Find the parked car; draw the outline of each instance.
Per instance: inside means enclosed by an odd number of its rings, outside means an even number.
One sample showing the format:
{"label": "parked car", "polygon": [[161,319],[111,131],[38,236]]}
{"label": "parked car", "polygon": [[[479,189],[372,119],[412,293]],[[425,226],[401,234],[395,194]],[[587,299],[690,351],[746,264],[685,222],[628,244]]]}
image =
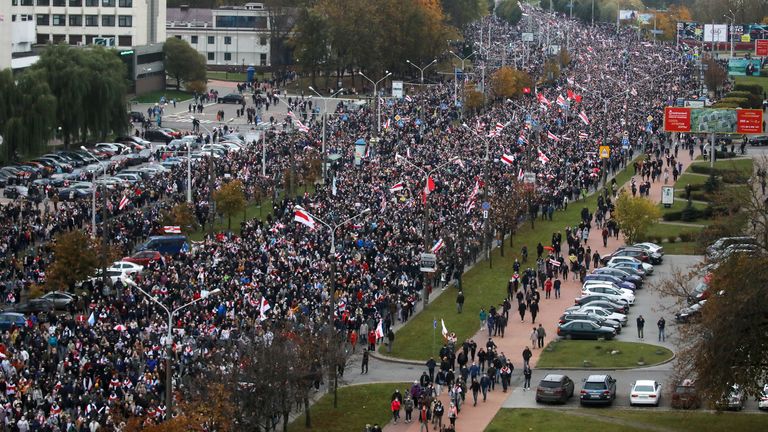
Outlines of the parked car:
{"label": "parked car", "polygon": [[558,325],[557,334],[559,336],[566,339],[589,339],[596,340],[602,338],[609,340],[614,338],[616,334],[616,330],[610,327],[601,326],[592,321],[582,320],[574,320]]}
{"label": "parked car", "polygon": [[244,99],[242,95],[233,93],[231,93],[219,98],[218,99],[218,103],[223,104],[229,103],[244,104]]}
{"label": "parked car", "polygon": [[595,404],[608,405],[612,404],[616,397],[616,380],[609,375],[590,375],[584,382],[580,395],[580,401],[581,405],[591,405]]}
{"label": "parked car", "polygon": [[681,409],[698,409],[701,405],[701,400],[695,386],[695,381],[691,379],[685,379],[677,384],[672,391],[671,398],[672,399],[671,404],[672,408]]}
{"label": "parked car", "polygon": [[124,257],[121,261],[134,263],[141,266],[146,267],[151,263],[159,261],[162,259],[162,255],[158,251],[150,250],[138,252],[128,257]]}
{"label": "parked car", "polygon": [[625,300],[629,305],[633,305],[635,301],[635,296],[633,294],[611,285],[605,284],[586,284],[582,289],[582,295],[586,295],[596,293],[602,294],[615,300]]}
{"label": "parked car", "polygon": [[12,308],[12,311],[25,314],[38,313],[46,313],[50,312],[54,310],[54,302],[48,299],[36,298],[20,304],[16,305]]}
{"label": "parked car", "polygon": [[609,267],[604,267],[602,268],[615,269],[620,270],[629,274],[640,278],[644,281],[647,276],[649,276],[642,267],[642,263],[637,263],[635,264],[627,262],[616,262],[613,266]]}
{"label": "parked car", "polygon": [[743,391],[738,384],[733,384],[730,389],[728,393],[720,400],[715,402],[714,405],[719,408],[723,409],[740,411],[744,408],[746,400],[745,399],[745,395]]}
{"label": "parked car", "polygon": [[636,268],[640,268],[648,275],[652,274],[654,269],[652,264],[647,263],[642,261],[636,258],[628,256],[615,256],[610,259],[605,266],[612,267],[618,267],[620,268],[628,264]]}
{"label": "parked car", "polygon": [[659,406],[661,395],[661,386],[657,381],[651,380],[637,380],[633,385],[630,392],[630,406],[641,405],[648,405]]}
{"label": "parked car", "polygon": [[142,123],[146,120],[145,116],[142,112],[136,111],[132,111],[128,113],[129,120],[133,123]]}
{"label": "parked car", "polygon": [[574,393],[575,387],[574,383],[568,376],[560,374],[547,374],[539,383],[537,387],[535,399],[537,403],[546,402],[553,402],[566,403],[568,399],[572,397]]}
{"label": "parked car", "polygon": [[632,247],[637,248],[643,249],[649,252],[659,254],[660,256],[664,256],[664,248],[657,244],[649,242],[643,242],[641,243],[637,243],[632,245]]}
{"label": "parked car", "polygon": [[182,235],[168,235],[166,236],[151,236],[147,241],[136,248],[136,252],[148,250],[157,251],[162,254],[167,255],[175,255],[183,251],[189,251],[189,243],[187,237]]}
{"label": "parked car", "polygon": [[613,283],[615,285],[621,288],[630,290],[634,292],[638,288],[635,284],[612,275],[604,273],[594,273],[586,275],[586,276],[583,282],[596,281]]}
{"label": "parked car", "polygon": [[699,302],[688,307],[684,308],[675,314],[675,318],[676,322],[681,323],[686,323],[691,321],[697,319],[700,314],[703,307],[707,300],[703,300]]}
{"label": "parked car", "polygon": [[764,384],[762,392],[758,400],[758,408],[761,410],[768,410],[768,384]]}
{"label": "parked car", "polygon": [[626,314],[629,310],[629,303],[625,300],[618,300],[610,298],[602,294],[597,293],[593,293],[588,295],[582,296],[575,299],[575,305],[582,305],[590,303],[595,301],[608,302],[615,308],[623,309]]}
{"label": "parked car", "polygon": [[583,306],[579,309],[570,311],[566,310],[566,313],[585,313],[594,314],[607,320],[615,321],[619,323],[623,326],[626,326],[628,323],[628,318],[626,314],[616,312],[597,306]]}
{"label": "parked car", "polygon": [[166,144],[170,143],[174,138],[173,136],[166,132],[162,130],[158,129],[149,129],[144,132],[144,139],[151,142],[160,142]]}
{"label": "parked car", "polygon": [[605,318],[596,314],[595,314],[580,310],[578,311],[567,312],[560,316],[559,320],[559,324],[563,324],[567,322],[578,320],[590,321],[602,326],[609,327],[615,330],[617,334],[621,332],[622,325],[619,321],[611,320]]}
{"label": "parked car", "polygon": [[642,261],[655,265],[661,264],[664,258],[659,254],[651,252],[645,249],[628,246],[623,246],[618,248],[616,252],[614,252],[614,256],[631,256],[636,258]]}
{"label": "parked car", "polygon": [[126,261],[115,261],[111,266],[107,268],[107,271],[120,271],[129,274],[140,273],[144,268],[143,266],[132,262]]}
{"label": "parked car", "polygon": [[758,136],[749,138],[748,143],[753,146],[761,146],[768,145],[768,135],[764,136]]}
{"label": "parked car", "polygon": [[644,281],[643,277],[640,276],[619,268],[606,267],[602,267],[597,269],[593,270],[592,274],[605,274],[613,276],[623,281],[633,283],[636,287],[636,289],[641,289]]}
{"label": "parked car", "polygon": [[755,244],[757,243],[756,239],[752,236],[742,236],[738,237],[725,237],[721,238],[716,241],[711,245],[707,247],[705,252],[708,257],[714,254],[723,250],[727,247],[734,244]]}
{"label": "parked car", "polygon": [[53,304],[54,308],[60,310],[65,309],[72,303],[76,302],[76,297],[72,294],[64,292],[58,291],[53,291],[47,293],[39,298],[44,299],[51,301]]}
{"label": "parked car", "polygon": [[760,248],[758,245],[747,243],[741,243],[737,244],[732,244],[728,246],[724,249],[715,253],[711,254],[708,258],[714,261],[724,261],[733,255],[738,254],[755,255],[760,253]]}
{"label": "parked car", "polygon": [[21,313],[15,312],[2,312],[0,315],[0,330],[4,331],[8,331],[14,326],[18,327],[22,327],[26,326],[26,320],[25,316]]}
{"label": "parked car", "polygon": [[566,309],[566,311],[573,310],[577,310],[586,307],[595,307],[603,309],[610,312],[616,313],[622,315],[626,315],[629,310],[628,304],[624,303],[616,303],[604,298],[596,298],[598,299],[593,299],[582,304],[578,304],[570,307]]}

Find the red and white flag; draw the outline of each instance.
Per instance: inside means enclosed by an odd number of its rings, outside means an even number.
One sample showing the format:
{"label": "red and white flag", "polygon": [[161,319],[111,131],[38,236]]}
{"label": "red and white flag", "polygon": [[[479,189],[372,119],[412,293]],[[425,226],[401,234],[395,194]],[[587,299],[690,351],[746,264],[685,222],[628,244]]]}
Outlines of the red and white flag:
{"label": "red and white flag", "polygon": [[557,99],[556,100],[557,105],[563,107],[566,105],[566,101],[563,97],[562,95],[558,95]]}
{"label": "red and white flag", "polygon": [[295,206],[294,215],[294,221],[301,223],[311,228],[315,228],[315,221],[311,216],[303,207],[299,206]]}
{"label": "red and white flag", "polygon": [[630,90],[630,94],[634,95],[632,96],[637,96],[638,94],[635,88],[633,88]]}
{"label": "red and white flag", "polygon": [[380,339],[384,337],[383,327],[382,320],[379,320],[379,321],[375,330],[375,337],[378,339]]}
{"label": "red and white flag", "polygon": [[[567,89],[566,91],[567,95],[567,99],[574,99],[575,95],[575,94],[571,89]],[[572,80],[569,78],[568,80],[570,85],[573,85]]]}
{"label": "red and white flag", "polygon": [[404,184],[401,182],[398,183],[389,188],[389,190],[391,193],[395,193],[400,191],[404,189]]}
{"label": "red and white flag", "polygon": [[542,164],[546,164],[549,162],[549,158],[540,150],[537,150],[538,154],[538,159]]}
{"label": "red and white flag", "polygon": [[505,125],[501,123],[497,122],[495,125],[495,128],[497,132],[499,132],[504,129]]}
{"label": "red and white flag", "polygon": [[266,299],[267,298],[262,297],[259,308],[260,316],[260,320],[263,321],[266,319],[266,314],[271,308],[271,307]]}
{"label": "red and white flag", "polygon": [[559,137],[551,132],[552,131],[548,131],[547,134],[548,139],[555,140],[553,141],[558,142],[560,141],[560,137]]}
{"label": "red and white flag", "polygon": [[389,129],[390,127],[391,121],[392,120],[388,117],[383,125],[384,129]]}
{"label": "red and white flag", "polygon": [[407,102],[412,102],[412,98],[408,95],[407,96],[406,94],[405,99]]}
{"label": "red and white flag", "polygon": [[179,226],[164,226],[163,229],[164,232],[170,234],[180,234],[181,232],[181,227]]}
{"label": "red and white flag", "polygon": [[428,176],[426,182],[424,190],[424,194],[428,195],[436,189],[435,183],[431,176]]}
{"label": "red and white flag", "polygon": [[130,202],[130,200],[126,197],[128,196],[123,196],[119,203],[118,208],[119,210],[123,210]]}
{"label": "red and white flag", "polygon": [[465,169],[465,165],[462,159],[458,158],[454,160],[454,163],[458,165],[460,168]]}
{"label": "red and white flag", "polygon": [[551,103],[550,102],[542,93],[537,93],[537,98],[539,102],[543,105],[550,106]]}
{"label": "red and white flag", "polygon": [[435,254],[439,252],[444,246],[445,245],[443,239],[441,238],[435,243],[431,249],[431,253]]}
{"label": "red and white flag", "polygon": [[517,178],[518,181],[522,181],[524,178],[524,173],[523,168],[520,168],[518,173]]}
{"label": "red and white flag", "polygon": [[584,140],[586,140],[588,138],[588,134],[586,132],[582,131],[580,131],[578,135],[578,138]]}
{"label": "red and white flag", "polygon": [[581,120],[585,125],[589,125],[590,123],[590,122],[585,112],[582,110],[578,115]]}
{"label": "red and white flag", "polygon": [[514,156],[512,155],[503,154],[500,159],[502,163],[506,164],[507,165],[512,165],[514,161]]}
{"label": "red and white flag", "polygon": [[297,118],[296,123],[297,127],[300,132],[307,133],[310,131],[309,127],[305,125],[300,121]]}
{"label": "red and white flag", "polygon": [[553,266],[554,267],[560,267],[560,262],[556,260],[552,259],[549,259],[549,264]]}

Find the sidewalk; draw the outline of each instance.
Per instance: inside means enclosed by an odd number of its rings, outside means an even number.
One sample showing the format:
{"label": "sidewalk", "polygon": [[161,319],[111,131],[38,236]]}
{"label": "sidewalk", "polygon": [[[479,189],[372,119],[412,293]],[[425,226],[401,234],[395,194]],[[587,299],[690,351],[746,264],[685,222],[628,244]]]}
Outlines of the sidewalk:
{"label": "sidewalk", "polygon": [[[514,307],[510,310],[509,320],[504,338],[493,338],[499,353],[504,353],[514,366],[513,383],[519,382],[522,371],[522,351],[527,346],[531,347],[533,354],[531,364],[536,365],[542,349],[533,349],[530,338],[533,327],[542,323],[547,333],[545,344],[557,336],[557,322],[564,309],[574,304],[574,298],[580,296],[581,282],[573,280],[573,273],[569,273],[569,280],[563,282],[560,299],[545,299],[543,293],[540,305],[540,309],[536,324],[532,323],[530,314],[526,314],[524,323],[522,322]],[[477,406],[473,408],[471,393],[467,395],[465,402],[456,422],[458,430],[482,431],[486,428],[507,398],[510,393],[503,393],[499,384],[494,392],[489,392],[486,402],[479,401]],[[600,230],[593,226],[587,243],[602,256],[612,252],[624,243],[623,238],[610,237],[605,247],[603,244]],[[409,424],[390,424],[385,428],[385,432],[419,432],[420,425],[416,422]],[[663,180],[651,184],[649,198],[654,202],[660,202]],[[479,346],[484,346],[488,339],[487,329],[482,329],[473,336]],[[687,153],[682,151],[677,154],[685,169],[692,161]],[[450,404],[446,391],[439,398],[447,408]],[[500,288],[498,299],[502,300],[504,290]],[[418,379],[418,374],[413,374],[408,380]],[[629,182],[621,187],[628,187]],[[442,419],[447,422],[447,415]],[[467,311],[467,313],[474,313],[477,311]]]}

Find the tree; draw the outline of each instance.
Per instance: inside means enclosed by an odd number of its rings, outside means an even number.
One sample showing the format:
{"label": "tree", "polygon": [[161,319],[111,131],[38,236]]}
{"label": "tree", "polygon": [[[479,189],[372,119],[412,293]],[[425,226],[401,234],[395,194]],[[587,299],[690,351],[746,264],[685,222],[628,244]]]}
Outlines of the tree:
{"label": "tree", "polygon": [[510,247],[513,247],[513,238],[519,226],[519,219],[526,214],[528,210],[525,195],[525,185],[512,179],[509,174],[505,174],[505,178],[504,185],[501,190],[495,190],[490,199],[491,208],[490,217],[490,224],[500,233],[501,241],[500,251],[502,258],[504,255],[504,237],[508,232],[510,235]]}
{"label": "tree", "polygon": [[501,99],[514,97],[522,94],[522,88],[531,86],[531,79],[525,72],[509,67],[502,67],[495,72],[491,77],[491,86],[493,93],[497,98]]}
{"label": "tree", "polygon": [[[294,56],[298,64],[302,66],[305,71],[310,71],[312,85],[317,87],[316,80],[317,73],[322,65],[327,68],[328,55],[328,45],[329,41],[328,34],[328,24],[323,16],[316,9],[304,9],[301,13],[297,26],[297,30],[294,37],[290,40],[290,45],[294,50]],[[313,35],[309,38],[305,35]]]}
{"label": "tree", "polygon": [[163,213],[162,224],[168,226],[180,226],[185,231],[190,232],[195,231],[198,227],[198,222],[191,205],[185,202],[186,203],[179,203]]}
{"label": "tree", "polygon": [[561,69],[566,67],[570,64],[571,60],[571,57],[569,52],[566,47],[561,47],[558,54],[558,59],[559,65]]}
{"label": "tree", "polygon": [[560,62],[559,58],[550,57],[545,63],[543,67],[542,80],[548,83],[556,81],[559,78],[561,70],[560,67]]}
{"label": "tree", "polygon": [[[677,22],[689,22],[693,20],[689,9],[683,5],[673,5],[665,12],[654,12],[656,16],[655,23],[657,30],[660,30],[664,33],[657,35],[657,39],[670,41],[676,39],[677,29]],[[652,22],[645,26],[651,28],[655,24]]]}
{"label": "tree", "polygon": [[304,188],[305,192],[307,192],[309,184],[313,184],[317,180],[321,173],[321,161],[319,157],[315,155],[311,157],[304,160],[302,167],[302,175],[304,184]]}
{"label": "tree", "polygon": [[616,200],[614,217],[619,224],[619,228],[626,238],[628,244],[632,244],[641,239],[650,227],[657,222],[661,216],[661,212],[657,206],[649,200],[643,197],[633,197],[624,191],[622,191]]}
{"label": "tree", "polygon": [[182,82],[187,83],[191,83],[197,81],[206,82],[206,59],[188,43],[181,39],[173,37],[169,37],[166,41],[163,48],[165,59],[165,69],[167,74],[173,77],[176,81],[176,87],[179,91]]}
{"label": "tree", "polygon": [[703,61],[707,69],[704,73],[704,80],[709,90],[716,93],[725,83],[727,79],[727,71],[718,62],[711,58],[708,58]]}
{"label": "tree", "polygon": [[449,18],[450,25],[460,29],[473,22],[478,20],[486,11],[489,7],[487,0],[441,0],[442,9]]}
{"label": "tree", "polygon": [[517,0],[503,0],[498,3],[495,10],[496,16],[507,21],[509,24],[516,25],[522,17],[522,10],[521,10]]}
{"label": "tree", "polygon": [[74,230],[58,234],[55,238],[53,248],[54,259],[47,271],[46,280],[46,290],[72,290],[75,284],[93,276],[96,269],[100,268],[102,261],[98,252],[98,244],[82,230]]}
{"label": "tree", "polygon": [[477,91],[473,85],[469,84],[465,85],[464,96],[465,101],[464,102],[465,107],[471,112],[475,112],[479,110],[483,106],[484,102],[484,96],[482,92]]}
{"label": "tree", "polygon": [[213,193],[213,197],[216,203],[217,210],[228,218],[228,230],[231,230],[231,222],[232,216],[244,210],[246,206],[246,202],[242,182],[239,180],[234,180],[225,184]]}
{"label": "tree", "polygon": [[4,159],[9,162],[17,159],[17,155],[26,154],[44,148],[48,140],[53,136],[56,114],[56,98],[52,95],[47,83],[40,76],[40,72],[27,72],[15,77],[10,69],[0,71],[0,134],[4,139]]}
{"label": "tree", "polygon": [[61,136],[67,149],[72,141],[76,140],[83,144],[90,138],[103,141],[110,134],[121,134],[129,127],[125,111],[125,97],[127,90],[127,72],[124,64],[115,51],[99,47],[81,49],[63,45],[52,45],[43,51],[38,61],[25,72],[35,74],[35,78],[46,82],[56,100],[56,123],[60,128]]}

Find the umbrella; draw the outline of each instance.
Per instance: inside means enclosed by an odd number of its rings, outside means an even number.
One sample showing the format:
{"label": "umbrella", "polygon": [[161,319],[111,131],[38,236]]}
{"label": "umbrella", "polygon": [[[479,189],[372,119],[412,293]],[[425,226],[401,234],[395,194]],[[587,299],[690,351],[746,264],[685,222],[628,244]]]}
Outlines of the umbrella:
{"label": "umbrella", "polygon": [[354,142],[356,143],[354,144],[359,145],[365,145],[365,140],[362,138],[360,138]]}
{"label": "umbrella", "polygon": [[76,318],[76,321],[81,323],[86,321],[87,318],[82,314],[78,314]]}
{"label": "umbrella", "polygon": [[127,329],[127,327],[121,324],[114,326],[113,329],[113,330],[120,331],[126,331]]}
{"label": "umbrella", "polygon": [[548,251],[553,252],[555,251],[554,247],[550,246],[545,246],[542,248]]}

